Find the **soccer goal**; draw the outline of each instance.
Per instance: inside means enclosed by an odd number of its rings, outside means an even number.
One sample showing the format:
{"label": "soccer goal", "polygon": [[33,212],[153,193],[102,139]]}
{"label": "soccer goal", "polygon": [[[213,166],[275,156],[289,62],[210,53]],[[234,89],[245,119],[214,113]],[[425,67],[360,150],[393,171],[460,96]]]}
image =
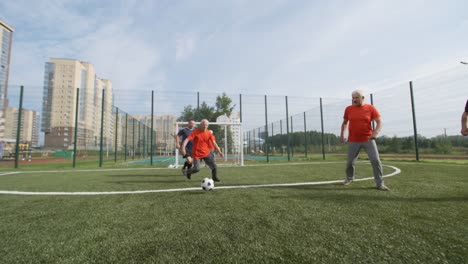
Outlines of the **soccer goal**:
{"label": "soccer goal", "polygon": [[[243,144],[244,140],[243,141],[242,123],[220,122],[210,122],[208,129],[212,131],[216,138],[216,142],[224,154],[224,158],[222,158],[217,154],[216,159],[218,165],[233,165],[244,166]],[[180,154],[178,149],[176,149],[175,164],[173,164],[174,169],[179,167],[184,164],[184,160]],[[187,122],[176,122],[174,136],[183,128],[187,126]],[[200,123],[201,122],[196,122],[196,128]],[[181,140],[180,142],[181,146],[182,144]]]}

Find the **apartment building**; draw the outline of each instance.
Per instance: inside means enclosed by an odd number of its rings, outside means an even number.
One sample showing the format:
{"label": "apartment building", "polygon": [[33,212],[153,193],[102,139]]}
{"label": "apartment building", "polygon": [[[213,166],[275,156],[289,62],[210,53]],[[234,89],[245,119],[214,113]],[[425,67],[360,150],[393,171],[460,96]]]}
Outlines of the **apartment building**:
{"label": "apartment building", "polygon": [[[171,152],[174,148],[175,144],[175,140],[173,136],[172,136],[175,132],[175,123],[178,119],[174,116],[170,115],[153,115],[153,131],[155,131],[153,135],[153,141],[155,145],[154,153],[166,153]],[[151,121],[151,115],[133,115],[132,117],[136,119],[140,124],[146,128],[143,136],[143,132],[141,132],[140,139],[140,145],[143,140],[148,143],[147,145],[149,146],[150,137]]]}
{"label": "apartment building", "polygon": [[8,88],[9,68],[10,62],[12,41],[13,29],[4,22],[0,20],[0,139],[5,137],[5,119],[6,111],[8,107]]}
{"label": "apartment building", "polygon": [[[72,147],[74,142],[74,132],[76,115],[78,114],[77,145],[81,148],[90,149],[95,149],[99,148],[101,129],[102,91],[105,90],[104,106],[105,112],[104,117],[106,125],[103,132],[106,138],[112,138],[112,131],[111,127],[113,123],[112,106],[113,98],[112,85],[111,81],[97,78],[95,69],[92,64],[74,59],[52,58],[45,65],[41,131],[45,133],[44,138],[44,147],[51,148],[67,149]],[[78,111],[76,111],[77,89],[79,87],[79,98]]]}
{"label": "apartment building", "polygon": [[[21,113],[20,134],[20,144],[27,144],[31,147],[39,147],[39,113],[31,110],[23,109]],[[5,133],[5,138],[16,139],[18,126],[19,112],[19,108],[9,107],[6,112],[5,124],[6,128]]]}

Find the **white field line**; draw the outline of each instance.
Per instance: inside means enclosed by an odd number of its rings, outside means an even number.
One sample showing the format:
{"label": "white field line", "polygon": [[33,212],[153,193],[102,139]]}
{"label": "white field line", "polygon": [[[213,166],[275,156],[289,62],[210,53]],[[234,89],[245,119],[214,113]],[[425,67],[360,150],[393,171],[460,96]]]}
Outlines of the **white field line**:
{"label": "white field line", "polygon": [[[111,171],[116,171],[149,170],[157,170],[176,169],[178,168],[156,167],[154,168],[126,168],[104,169],[80,169],[56,170],[52,170],[30,171],[7,171],[0,174],[0,176],[4,175],[15,174],[23,174],[46,173],[65,173],[84,172],[88,172]],[[254,167],[269,166],[267,167],[276,166],[283,166],[298,165],[319,164],[323,164],[344,163],[342,162],[305,162],[301,163],[290,163],[268,164],[258,164],[244,165],[244,167]],[[242,167],[238,165],[234,165],[222,166],[222,164],[218,164],[218,166],[227,167]],[[371,163],[367,162],[361,162],[364,163]]]}
{"label": "white field line", "polygon": [[22,172],[3,172],[5,173],[0,173],[0,176],[7,175],[18,174]]}
{"label": "white field line", "polygon": [[[126,194],[133,194],[156,193],[168,192],[191,191],[198,191],[203,190],[199,187],[195,188],[194,187],[190,188],[163,189],[159,190],[148,190],[126,191],[95,192],[34,192],[12,191],[8,191],[0,190],[0,194],[27,195],[103,195]],[[285,187],[294,186],[315,185],[334,184],[343,182],[343,180],[335,180],[331,181],[308,182],[296,183],[269,184],[247,185],[242,185],[224,186],[216,187],[216,189],[227,189],[248,188],[271,187]],[[393,169],[395,171],[382,177],[391,177],[401,173],[400,169],[396,167],[388,165],[382,165]],[[370,180],[374,177],[368,177],[367,178],[355,179],[354,181],[361,181]]]}

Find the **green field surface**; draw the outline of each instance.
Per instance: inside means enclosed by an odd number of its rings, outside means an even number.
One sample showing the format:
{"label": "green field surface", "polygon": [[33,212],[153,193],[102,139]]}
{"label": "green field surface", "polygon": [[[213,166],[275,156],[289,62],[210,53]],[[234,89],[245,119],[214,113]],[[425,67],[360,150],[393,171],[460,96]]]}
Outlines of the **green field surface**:
{"label": "green field surface", "polygon": [[[210,177],[210,171],[205,168],[189,180],[182,176],[180,169],[149,168],[90,169],[35,171],[0,171],[0,238],[0,263],[468,263],[468,165],[462,164],[384,161],[384,175],[396,174],[384,180],[391,192],[378,191],[372,179],[357,181],[347,187],[339,183],[344,177],[344,162],[281,163],[234,167],[222,167],[218,169],[221,180],[212,191],[203,191],[199,185],[203,177]],[[368,163],[357,163],[357,180],[372,177],[372,169]]]}

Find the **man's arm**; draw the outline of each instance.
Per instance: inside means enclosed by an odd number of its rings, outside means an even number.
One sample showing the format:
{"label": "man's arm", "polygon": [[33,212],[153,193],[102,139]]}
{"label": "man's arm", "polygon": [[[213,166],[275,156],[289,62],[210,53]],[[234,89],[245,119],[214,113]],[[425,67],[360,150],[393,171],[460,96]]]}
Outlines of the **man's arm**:
{"label": "man's arm", "polygon": [[173,136],[175,140],[175,145],[176,149],[180,149],[180,147],[179,143],[180,139],[178,135],[171,134],[172,138]]}
{"label": "man's arm", "polygon": [[222,153],[222,152],[216,142],[217,141],[212,140],[213,144],[213,145],[218,153],[221,157],[224,157],[224,153]]}
{"label": "man's arm", "polygon": [[380,117],[373,120],[376,122],[376,127],[371,135],[369,139],[371,140],[375,140],[380,132],[383,124],[382,125],[382,120]]}
{"label": "man's arm", "polygon": [[463,112],[461,120],[461,133],[463,136],[467,136],[468,134],[468,123],[467,125],[468,118],[468,114],[467,112]]}
{"label": "man's arm", "polygon": [[186,155],[186,145],[188,144],[189,140],[189,138],[186,138],[183,142],[181,148],[180,146],[180,151],[182,155]]}
{"label": "man's arm", "polygon": [[344,117],[341,127],[341,131],[339,140],[342,144],[344,141],[344,134],[347,128],[348,122],[349,121],[345,118]]}

